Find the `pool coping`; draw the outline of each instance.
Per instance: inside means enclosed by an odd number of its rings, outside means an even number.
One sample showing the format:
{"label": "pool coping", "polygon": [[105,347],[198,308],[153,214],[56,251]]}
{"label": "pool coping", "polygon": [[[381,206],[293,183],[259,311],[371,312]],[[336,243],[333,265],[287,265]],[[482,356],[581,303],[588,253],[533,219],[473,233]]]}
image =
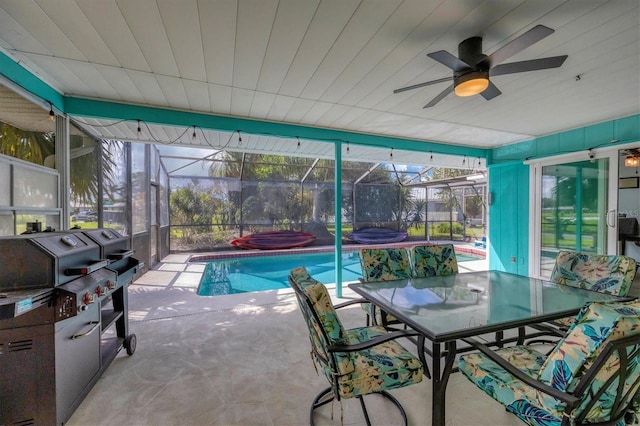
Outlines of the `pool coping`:
{"label": "pool coping", "polygon": [[[287,249],[267,250],[252,249],[248,250],[229,251],[205,254],[191,255],[187,261],[188,263],[195,262],[199,262],[212,260],[229,259],[244,257],[261,257],[275,255],[334,252],[335,246],[320,246],[318,247],[308,247]],[[428,242],[412,241],[413,242],[373,245],[350,245],[341,247],[343,252],[350,252],[357,251],[363,248],[402,248],[420,245],[437,245],[432,242]],[[463,245],[454,245],[454,248],[457,253],[466,254],[470,254],[479,258],[478,260],[482,260],[486,259],[486,250],[480,248]]]}

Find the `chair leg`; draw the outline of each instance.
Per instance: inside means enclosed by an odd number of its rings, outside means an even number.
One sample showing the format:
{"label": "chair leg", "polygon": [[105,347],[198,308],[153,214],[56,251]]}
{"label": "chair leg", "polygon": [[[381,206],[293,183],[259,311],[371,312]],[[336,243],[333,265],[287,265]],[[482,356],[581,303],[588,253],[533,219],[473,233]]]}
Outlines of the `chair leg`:
{"label": "chair leg", "polygon": [[[398,410],[399,410],[404,422],[404,425],[407,426],[408,425],[408,421],[406,413],[404,409],[400,403],[396,398],[386,391],[382,391],[378,393],[376,393],[386,398],[395,405]],[[363,396],[357,396],[360,402],[367,426],[371,426],[370,419],[366,407]]]}
{"label": "chair leg", "polygon": [[[314,399],[311,406],[310,415],[310,425],[313,426],[315,425],[313,417],[315,409],[327,404],[334,400],[333,389],[330,386],[319,393]],[[378,394],[388,399],[392,403],[393,403],[400,412],[405,426],[409,425],[406,413],[400,402],[396,398],[386,391],[380,391]],[[367,426],[371,426],[369,415],[363,398],[362,396],[358,396]],[[323,400],[328,395],[330,396]]]}
{"label": "chair leg", "polygon": [[[314,426],[314,413],[315,409],[327,404],[334,400],[333,390],[331,386],[329,386],[318,394],[314,399],[311,406],[310,413],[310,426]],[[322,399],[329,394],[329,398],[322,400]]]}
{"label": "chair leg", "polygon": [[384,391],[380,392],[380,394],[388,399],[397,407],[401,414],[404,422],[404,425],[407,426],[408,422],[407,416],[405,411],[401,404],[400,403],[396,398],[386,391]]}
{"label": "chair leg", "polygon": [[371,423],[369,417],[364,400],[362,396],[358,396],[357,398],[359,399],[362,410],[365,417],[365,419],[367,426],[371,426]]}

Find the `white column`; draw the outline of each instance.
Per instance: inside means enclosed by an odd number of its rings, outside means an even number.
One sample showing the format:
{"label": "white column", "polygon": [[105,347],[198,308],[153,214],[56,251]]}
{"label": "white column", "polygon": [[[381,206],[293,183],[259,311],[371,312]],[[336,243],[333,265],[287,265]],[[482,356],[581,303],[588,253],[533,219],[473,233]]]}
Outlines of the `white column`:
{"label": "white column", "polygon": [[69,216],[70,208],[70,143],[69,118],[65,115],[56,115],[55,145],[55,162],[56,168],[59,172],[60,185],[59,202],[62,212],[61,225],[63,230],[69,229],[70,225],[70,220]]}

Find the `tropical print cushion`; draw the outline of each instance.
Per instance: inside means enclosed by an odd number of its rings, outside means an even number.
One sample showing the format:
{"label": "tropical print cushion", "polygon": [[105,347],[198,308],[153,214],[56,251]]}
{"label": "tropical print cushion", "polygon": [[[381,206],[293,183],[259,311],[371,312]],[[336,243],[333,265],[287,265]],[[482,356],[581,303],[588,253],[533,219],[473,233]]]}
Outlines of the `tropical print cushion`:
{"label": "tropical print cushion", "polygon": [[[638,345],[628,350],[630,371],[624,384],[626,389],[640,386],[637,381],[640,374],[640,302],[633,303],[591,304],[582,309],[572,327],[547,358],[525,346],[518,346],[496,350],[498,354],[530,376],[567,393],[573,391],[576,385],[593,363],[607,342],[632,335],[639,335]],[[560,425],[565,406],[562,402],[530,387],[509,374],[483,354],[474,353],[461,357],[459,362],[460,370],[474,383],[529,425]],[[620,360],[616,352],[599,372],[573,415],[577,416],[584,410],[592,395],[599,395],[599,400],[586,416],[586,421],[591,423],[608,421],[618,384],[616,379],[600,394],[600,390],[620,367]]]}
{"label": "tropical print cushion", "polygon": [[[591,366],[608,342],[634,335],[638,335],[638,345],[627,352],[631,355],[632,374],[626,379],[625,386],[631,386],[631,380],[637,380],[640,373],[640,302],[635,301],[627,303],[611,304],[594,303],[583,308],[565,337],[558,343],[547,359],[540,372],[539,381],[563,391],[573,391],[584,374]],[[587,414],[586,419],[591,422],[604,421],[610,413],[618,385],[617,381],[607,387],[596,406]],[[616,370],[620,369],[620,359],[615,353],[598,374],[586,395],[596,395]],[[585,397],[577,411],[580,412],[590,399]]]}
{"label": "tropical print cushion", "polygon": [[454,248],[452,244],[418,246],[412,247],[412,252],[414,276],[419,277],[428,277],[450,275],[458,273],[458,266]]}
{"label": "tropical print cushion", "polygon": [[309,285],[313,285],[319,283],[318,281],[312,278],[305,267],[298,267],[290,270],[290,276],[294,282],[301,289]]}
{"label": "tropical print cushion", "polygon": [[[315,312],[320,320],[320,324],[316,324],[313,315],[309,315],[310,319],[314,324],[309,325],[316,328],[322,327],[329,339],[328,345],[340,345],[345,343],[344,329],[334,308],[327,290],[324,284],[312,278],[308,273],[305,268],[297,268],[291,271],[290,276],[294,284],[305,293],[311,301]],[[318,335],[322,336],[321,330],[318,330]],[[305,305],[300,307],[306,309]]]}
{"label": "tropical print cushion", "polygon": [[411,267],[408,253],[406,249],[402,248],[373,248],[369,249],[360,249],[359,254],[364,282],[387,281],[401,279],[406,279],[411,277]]}
{"label": "tropical print cushion", "polygon": [[634,259],[625,256],[615,255],[611,256],[581,253],[572,251],[559,251],[551,277],[551,281],[558,284],[567,285],[625,297],[628,293],[636,273],[636,263]]}
{"label": "tropical print cushion", "polygon": [[[362,351],[336,354],[338,369],[338,391],[341,398],[350,398],[381,391],[395,389],[422,381],[423,370],[422,365],[418,359],[395,341],[389,341]],[[383,327],[374,326],[351,329],[346,331],[346,339],[349,344],[355,344],[368,341],[373,338],[387,333]]]}
{"label": "tropical print cushion", "polygon": [[[472,353],[459,358],[459,368],[462,373],[491,397],[505,405],[508,409],[511,404],[519,405],[521,401],[536,401],[540,395],[533,389],[507,372],[483,354],[479,353]],[[545,355],[527,346],[514,346],[495,350],[496,353],[507,360],[520,370],[532,377],[536,377],[545,359]],[[534,418],[547,419],[556,419],[561,417],[563,407],[550,404],[554,408],[551,412],[537,406]],[[522,419],[532,425],[560,425],[560,421],[546,423],[542,422],[537,423]]]}
{"label": "tropical print cushion", "polygon": [[[349,330],[344,329],[337,315],[325,286],[312,278],[304,268],[297,268],[291,271],[290,278],[297,291],[298,300],[310,330],[314,361],[319,364],[330,383],[337,379],[337,390],[341,398],[349,398],[376,392],[398,388],[421,381],[423,372],[422,365],[419,360],[395,341],[389,341],[365,350],[330,354],[326,348],[330,345],[351,345],[368,341],[376,337],[387,333],[383,327],[378,326],[357,328]],[[303,293],[311,302],[311,308],[300,298],[298,293]],[[337,371],[334,371],[329,359],[333,355]]]}
{"label": "tropical print cushion", "polygon": [[[380,249],[360,249],[359,254],[363,277],[363,281],[367,282],[386,281],[401,279],[406,279],[411,277],[411,266],[407,250],[403,248],[382,248]],[[383,324],[382,317],[385,314],[387,323],[398,323],[398,319],[383,312],[379,309],[375,309],[377,315],[373,316],[373,306],[369,303],[362,303],[362,308],[369,317],[373,318],[376,324]]]}

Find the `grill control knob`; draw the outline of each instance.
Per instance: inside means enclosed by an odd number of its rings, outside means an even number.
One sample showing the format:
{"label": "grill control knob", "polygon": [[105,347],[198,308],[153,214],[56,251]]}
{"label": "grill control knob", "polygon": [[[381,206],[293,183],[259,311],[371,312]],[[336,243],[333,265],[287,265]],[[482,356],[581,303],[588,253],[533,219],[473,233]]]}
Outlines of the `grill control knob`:
{"label": "grill control knob", "polygon": [[94,302],[94,296],[92,293],[88,292],[86,292],[83,297],[82,299],[82,303],[85,305],[88,305]]}
{"label": "grill control knob", "polygon": [[108,290],[113,290],[115,288],[115,284],[112,280],[108,280],[105,285]]}
{"label": "grill control knob", "polygon": [[95,294],[99,297],[104,296],[102,295],[106,294],[106,290],[103,286],[99,285],[98,285],[96,289]]}

